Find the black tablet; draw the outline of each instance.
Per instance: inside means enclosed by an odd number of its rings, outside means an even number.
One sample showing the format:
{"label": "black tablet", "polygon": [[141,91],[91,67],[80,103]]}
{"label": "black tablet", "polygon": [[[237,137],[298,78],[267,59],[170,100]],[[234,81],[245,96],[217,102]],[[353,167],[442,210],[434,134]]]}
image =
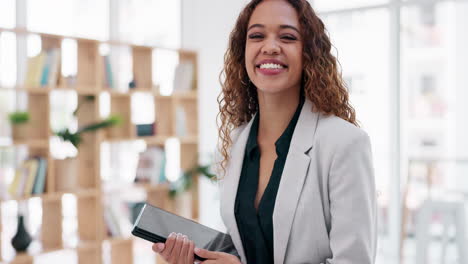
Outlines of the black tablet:
{"label": "black tablet", "polygon": [[[214,251],[224,252],[238,256],[237,252],[229,235],[210,228],[193,221],[166,211],[148,204],[145,204],[140,213],[133,227],[132,234],[139,237],[154,243],[165,242],[170,233],[174,232],[183,234],[193,241],[196,247]],[[203,259],[195,255],[195,258],[202,261]]]}

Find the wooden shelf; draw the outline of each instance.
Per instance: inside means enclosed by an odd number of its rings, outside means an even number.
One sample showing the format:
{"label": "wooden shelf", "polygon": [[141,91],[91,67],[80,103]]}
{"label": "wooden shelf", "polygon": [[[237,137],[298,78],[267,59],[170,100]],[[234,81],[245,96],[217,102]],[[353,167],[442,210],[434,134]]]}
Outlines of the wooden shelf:
{"label": "wooden shelf", "polygon": [[192,91],[180,92],[174,92],[171,96],[171,97],[179,99],[189,99],[196,100],[198,98],[196,90],[190,90]]}
{"label": "wooden shelf", "polygon": [[[104,215],[104,201],[113,195],[140,189],[140,197],[146,197],[148,202],[176,213],[181,206],[185,217],[198,218],[198,198],[196,178],[192,190],[175,199],[169,198],[169,183],[155,184],[139,183],[107,188],[101,177],[101,142],[113,142],[142,140],[149,146],[165,147],[166,141],[170,138],[176,138],[180,140],[182,170],[192,166],[198,161],[198,96],[196,84],[197,76],[197,53],[194,51],[153,46],[135,45],[131,43],[99,40],[29,31],[22,28],[6,29],[0,27],[0,32],[6,31],[21,35],[36,34],[40,36],[43,51],[53,48],[61,48],[62,40],[66,38],[77,42],[77,70],[76,79],[70,82],[62,76],[55,82],[56,86],[38,87],[29,87],[19,86],[8,88],[0,88],[0,92],[26,93],[31,126],[26,129],[27,140],[16,141],[8,140],[0,141],[0,147],[25,146],[30,156],[39,156],[47,158],[46,190],[44,194],[4,200],[0,200],[0,206],[7,201],[19,201],[40,198],[42,205],[41,244],[48,247],[16,256],[13,261],[18,264],[33,264],[33,256],[72,248],[77,254],[79,264],[102,264],[102,243],[110,243],[110,259],[112,264],[131,264],[133,260],[133,246],[134,238],[116,237],[106,237],[106,229]],[[86,100],[89,95],[97,96],[108,92],[110,99],[110,115],[120,115],[124,121],[121,125],[93,133],[84,134],[82,143],[79,148],[77,159],[78,163],[76,189],[72,191],[59,191],[61,180],[67,180],[67,170],[60,170],[64,164],[52,158],[50,151],[50,140],[54,134],[50,131],[51,94],[62,91],[77,93],[77,104],[81,107],[76,116],[78,127],[101,120],[101,100]],[[158,49],[163,49],[178,52],[179,62],[193,62],[195,79],[193,83],[194,90],[186,91],[177,91],[168,96],[159,95],[159,87],[154,85],[152,80],[154,61],[153,52]],[[98,51],[101,44],[109,44],[111,49],[117,46],[125,46],[130,48],[133,78],[136,82],[136,87],[123,92],[105,87],[105,60]],[[156,136],[136,136],[136,126],[131,119],[133,101],[137,98],[136,93],[145,93],[152,97],[154,107]],[[65,194],[70,194],[76,197],[77,223],[77,231],[80,242],[72,247],[63,246],[63,210],[62,199]],[[181,121],[185,120],[186,132],[183,137],[177,137],[176,132],[181,132]],[[187,117],[176,124],[176,111],[179,116],[183,112]],[[2,236],[3,226],[0,230],[0,245]]]}
{"label": "wooden shelf", "polygon": [[75,196],[79,198],[80,197],[94,197],[98,195],[99,191],[93,189],[89,190],[84,189],[82,190],[73,191],[67,192],[58,192],[33,195],[17,198],[0,199],[0,202],[17,201],[24,201],[35,198],[40,198],[46,201],[49,201],[60,200],[64,194],[70,194]]}
{"label": "wooden shelf", "polygon": [[49,148],[49,140],[35,139],[28,139],[30,140],[12,141],[11,140],[9,141],[0,143],[0,148],[12,147],[17,146],[26,145],[27,147],[36,148],[42,148],[46,149]]}

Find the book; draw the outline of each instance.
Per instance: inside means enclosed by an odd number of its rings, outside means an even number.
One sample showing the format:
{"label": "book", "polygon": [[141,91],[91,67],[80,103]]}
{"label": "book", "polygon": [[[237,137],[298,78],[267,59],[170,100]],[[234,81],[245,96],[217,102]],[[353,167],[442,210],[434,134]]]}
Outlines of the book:
{"label": "book", "polygon": [[55,87],[59,85],[59,81],[61,73],[60,74],[61,64],[61,50],[56,48],[57,49],[52,49],[51,53],[51,57],[50,61],[51,61],[48,78],[47,85],[50,87]]}
{"label": "book", "polygon": [[39,161],[36,159],[30,159],[26,161],[23,164],[27,171],[26,174],[25,185],[23,193],[21,195],[22,197],[26,196],[30,196],[32,193],[33,187],[35,180],[37,174]]}
{"label": "book", "polygon": [[108,233],[111,237],[116,237],[121,236],[120,230],[117,218],[115,216],[111,206],[106,206],[105,210],[104,211],[104,218],[106,225]]}
{"label": "book", "polygon": [[23,169],[24,168],[20,167],[15,170],[15,175],[12,182],[9,187],[8,190],[8,192],[11,197],[16,198],[18,197],[18,190],[20,186],[23,183],[21,183],[23,176]]}
{"label": "book", "polygon": [[192,90],[193,86],[194,76],[194,67],[193,63],[189,62],[184,62],[177,65],[175,71],[174,77],[173,88],[174,92],[178,91],[181,92]]}
{"label": "book", "polygon": [[36,56],[32,57],[28,59],[27,70],[27,72],[25,80],[25,86],[28,87],[39,87],[41,82],[42,72],[43,68],[46,58],[46,52],[42,52]]}
{"label": "book", "polygon": [[186,128],[187,121],[186,114],[184,108],[180,106],[177,106],[176,109],[175,117],[176,127],[176,134],[178,137],[182,137],[187,136],[187,126]]}
{"label": "book", "polygon": [[150,123],[152,124],[137,124],[136,126],[137,136],[151,136],[155,135],[154,130],[154,123]]}
{"label": "book", "polygon": [[166,162],[165,157],[165,153],[163,149],[159,147],[149,147],[139,155],[139,159],[136,172],[135,182],[141,182],[155,184],[164,181],[165,177],[165,164]]}
{"label": "book", "polygon": [[47,170],[47,161],[45,158],[39,157],[38,160],[39,163],[35,180],[32,192],[32,194],[40,194],[44,193],[45,189],[45,185]]}
{"label": "book", "polygon": [[113,74],[111,65],[110,58],[107,54],[106,56],[103,56],[104,63],[105,81],[105,86],[111,89],[115,88],[114,87],[113,78]]}
{"label": "book", "polygon": [[52,50],[47,50],[46,53],[43,66],[42,67],[41,71],[40,86],[43,87],[47,85],[49,77],[50,69],[52,62],[52,54],[51,56]]}
{"label": "book", "polygon": [[123,237],[121,236],[127,237],[130,235],[132,224],[130,221],[130,215],[129,208],[117,198],[111,201],[106,204],[104,215],[107,228],[109,235],[113,237]]}

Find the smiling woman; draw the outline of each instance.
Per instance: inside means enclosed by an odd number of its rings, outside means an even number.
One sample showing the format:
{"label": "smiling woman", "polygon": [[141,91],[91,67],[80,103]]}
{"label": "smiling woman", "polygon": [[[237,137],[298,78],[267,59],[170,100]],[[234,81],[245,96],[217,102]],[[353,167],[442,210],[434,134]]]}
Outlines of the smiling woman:
{"label": "smiling woman", "polygon": [[220,140],[217,171],[220,181],[221,215],[237,251],[236,256],[225,253],[194,249],[188,238],[181,235],[171,236],[165,244],[155,244],[153,249],[171,263],[193,263],[193,252],[208,261],[203,263],[354,263],[367,264],[374,263],[376,244],[376,195],[370,143],[366,132],[358,128],[354,110],[348,100],[349,95],[337,67],[337,60],[331,53],[331,43],[322,23],[306,0],[252,0],[241,12],[234,29],[231,33],[223,71],[225,79],[219,100],[220,114]]}

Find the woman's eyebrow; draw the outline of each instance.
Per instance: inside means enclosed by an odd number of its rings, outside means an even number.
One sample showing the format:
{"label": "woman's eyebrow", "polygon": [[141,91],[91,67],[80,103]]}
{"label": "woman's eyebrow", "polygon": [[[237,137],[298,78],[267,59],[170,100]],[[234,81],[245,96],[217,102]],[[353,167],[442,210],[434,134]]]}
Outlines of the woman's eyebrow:
{"label": "woman's eyebrow", "polygon": [[[284,24],[279,26],[281,29],[285,29],[287,28],[292,29],[299,33],[300,35],[300,31],[295,27],[291,25]],[[251,29],[257,27],[261,28],[265,28],[265,25],[261,24],[254,24],[250,26],[249,26],[247,30],[247,32]]]}

